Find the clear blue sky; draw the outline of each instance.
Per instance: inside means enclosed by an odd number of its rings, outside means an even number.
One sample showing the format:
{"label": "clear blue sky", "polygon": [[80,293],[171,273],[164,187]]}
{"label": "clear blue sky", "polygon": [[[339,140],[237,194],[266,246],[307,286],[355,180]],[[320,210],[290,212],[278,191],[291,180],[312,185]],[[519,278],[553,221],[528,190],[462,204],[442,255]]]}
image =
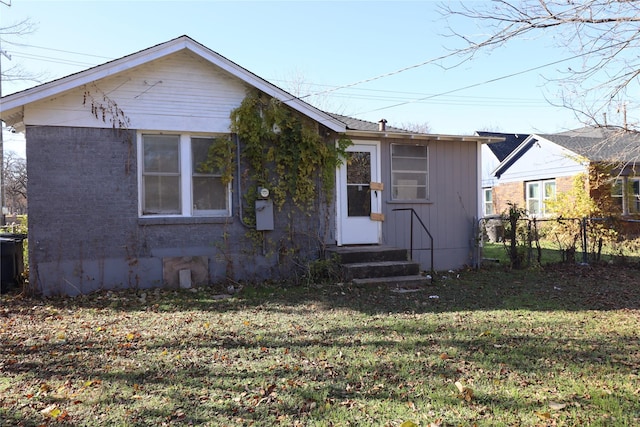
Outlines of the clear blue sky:
{"label": "clear blue sky", "polygon": [[[29,73],[42,74],[42,82],[65,76],[169,40],[184,34],[273,83],[299,95],[365,82],[316,97],[315,101],[320,108],[376,122],[385,117],[391,125],[428,123],[433,133],[471,134],[478,129],[520,133],[560,131],[581,126],[571,111],[550,105],[549,100],[559,103],[558,87],[544,82],[556,75],[557,69],[571,66],[566,62],[506,78],[510,75],[572,56],[553,46],[550,39],[525,40],[477,57],[472,61],[448,70],[434,64],[413,67],[443,55],[458,42],[445,36],[448,24],[437,12],[437,3],[432,1],[232,1],[51,1],[11,0],[10,8],[0,2],[0,28],[28,18],[37,25],[34,33],[19,38],[6,36],[7,40],[1,46],[13,59],[2,58],[3,70],[18,63]],[[1,92],[5,95],[34,86],[35,82],[3,81]],[[5,149],[16,150],[8,137]],[[483,28],[470,28],[471,33],[483,32]],[[454,65],[452,58],[443,65]]]}

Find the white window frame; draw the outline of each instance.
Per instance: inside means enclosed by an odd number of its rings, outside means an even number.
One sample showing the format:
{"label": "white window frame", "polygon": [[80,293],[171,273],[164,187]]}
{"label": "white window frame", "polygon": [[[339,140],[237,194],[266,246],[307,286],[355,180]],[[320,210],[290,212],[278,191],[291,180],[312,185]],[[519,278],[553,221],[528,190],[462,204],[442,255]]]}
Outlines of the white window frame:
{"label": "white window frame", "polygon": [[629,178],[630,184],[630,199],[629,204],[631,208],[629,210],[633,213],[640,213],[640,177]]}
{"label": "white window frame", "polygon": [[[187,217],[232,217],[231,198],[231,183],[228,183],[225,196],[226,200],[226,208],[218,210],[195,210],[193,206],[193,178],[191,138],[218,138],[224,135],[214,134],[155,132],[138,132],[137,137],[138,169],[138,196],[139,218],[151,218],[172,217],[176,218]],[[180,212],[176,214],[152,214],[144,213],[144,199],[145,191],[143,182],[144,164],[143,137],[146,135],[171,135],[179,137],[179,145],[180,197]]]}
{"label": "white window frame", "polygon": [[[396,144],[394,143],[390,145],[389,151],[391,167],[391,187],[392,185],[391,198],[394,201],[428,201],[430,197],[429,180],[429,146],[426,144]],[[425,157],[409,157],[413,159],[424,159],[426,167],[426,170],[407,170],[401,169],[399,170],[394,167],[394,159],[393,150],[394,146],[404,146],[418,146],[424,149]],[[399,185],[395,179],[395,173],[413,173],[420,174],[424,173],[425,177],[425,197],[423,198],[400,197],[396,196],[396,189]],[[401,187],[408,189],[415,188],[417,194],[417,189],[421,187],[416,183],[414,188],[409,183],[404,183]]]}
{"label": "white window frame", "polygon": [[[493,188],[483,188],[483,212],[484,216],[492,215],[494,212],[493,192]],[[490,201],[487,200],[487,194],[491,195],[490,196]],[[486,211],[488,206],[492,207],[491,208],[490,211]]]}
{"label": "white window frame", "polygon": [[622,176],[614,179],[611,188],[611,198],[616,201],[615,205],[620,207],[620,213],[623,215],[628,215],[631,213],[640,213],[640,177],[632,177]]}
{"label": "white window frame", "polygon": [[614,202],[615,206],[620,208],[620,213],[626,215],[628,210],[625,196],[626,177],[621,177],[619,178],[615,178],[611,186],[611,197]]}
{"label": "white window frame", "polygon": [[[547,210],[546,202],[549,200],[555,199],[557,192],[557,184],[555,179],[548,179],[546,180],[530,181],[526,182],[525,191],[525,199],[527,214],[532,217],[543,217],[548,216],[552,213]],[[545,184],[552,182],[554,185],[554,193],[552,197],[548,197],[545,193]],[[538,197],[534,199],[529,196],[530,192],[530,187],[534,185],[538,185],[540,190]],[[531,212],[530,207],[530,200],[537,200],[539,204],[539,212]]]}

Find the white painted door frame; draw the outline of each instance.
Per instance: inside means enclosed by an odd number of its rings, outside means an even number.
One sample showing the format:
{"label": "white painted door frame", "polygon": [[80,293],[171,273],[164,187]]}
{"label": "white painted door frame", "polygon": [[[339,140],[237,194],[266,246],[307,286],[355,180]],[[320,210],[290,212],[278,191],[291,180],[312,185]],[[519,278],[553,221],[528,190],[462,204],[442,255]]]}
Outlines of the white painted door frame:
{"label": "white painted door frame", "polygon": [[371,215],[365,216],[361,212],[350,215],[349,202],[349,193],[352,193],[352,204],[354,198],[362,199],[362,195],[358,196],[359,192],[366,191],[371,203],[371,213],[381,214],[382,200],[382,192],[378,190],[370,190],[369,186],[371,182],[381,182],[380,149],[380,143],[376,141],[354,141],[353,145],[347,148],[347,153],[363,153],[365,157],[369,156],[371,169],[370,182],[354,183],[347,182],[347,169],[349,165],[345,163],[338,168],[336,180],[336,210],[337,214],[336,221],[336,238],[338,246],[361,244],[380,244],[382,231],[381,221],[371,219]]}

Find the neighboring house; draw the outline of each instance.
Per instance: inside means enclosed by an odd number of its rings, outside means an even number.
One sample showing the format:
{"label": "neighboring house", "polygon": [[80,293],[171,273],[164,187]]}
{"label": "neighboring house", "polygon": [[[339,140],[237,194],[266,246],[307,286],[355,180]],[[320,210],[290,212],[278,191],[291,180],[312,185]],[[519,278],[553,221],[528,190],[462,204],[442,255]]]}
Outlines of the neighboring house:
{"label": "neighboring house", "polygon": [[481,131],[475,133],[483,137],[494,137],[503,138],[504,141],[487,144],[483,144],[481,149],[482,165],[482,176],[481,180],[482,196],[482,210],[483,216],[487,216],[502,213],[496,210],[494,204],[493,187],[497,186],[498,180],[492,173],[498,165],[526,139],[530,135],[526,134],[515,134]]}
{"label": "neighboring house", "polygon": [[583,174],[587,179],[589,194],[605,213],[627,216],[640,214],[640,136],[634,133],[625,132],[615,128],[587,127],[555,134],[530,134],[510,153],[499,162],[489,173],[493,190],[493,208],[496,213],[505,212],[510,201],[526,209],[529,215],[542,217],[554,215],[547,206],[547,200],[555,199],[557,194],[570,191],[578,174]]}
{"label": "neighboring house", "polygon": [[[397,208],[414,208],[434,236],[434,266],[425,251],[416,255],[424,270],[457,268],[471,262],[474,223],[479,214],[480,144],[497,140],[492,137],[417,134],[378,124],[332,115],[320,111],[189,38],[184,36],[87,70],[1,98],[0,113],[3,121],[25,133],[29,183],[28,196],[30,283],[36,292],[47,294],[82,294],[101,289],[171,286],[290,277],[302,261],[316,259],[327,245],[388,245],[409,248],[410,214]],[[319,186],[311,210],[296,209],[291,199],[282,210],[274,208],[266,191],[250,206],[246,201],[247,193],[260,191],[245,178],[250,167],[242,156],[244,142],[230,133],[230,113],[240,105],[250,89],[277,100],[313,124],[328,145],[345,136],[352,141],[346,162],[335,171],[335,191],[324,193]],[[229,184],[217,173],[204,173],[198,166],[217,137],[234,138],[240,158]],[[247,224],[242,215],[255,208],[256,225]],[[426,238],[416,231],[414,247],[426,247]]]}

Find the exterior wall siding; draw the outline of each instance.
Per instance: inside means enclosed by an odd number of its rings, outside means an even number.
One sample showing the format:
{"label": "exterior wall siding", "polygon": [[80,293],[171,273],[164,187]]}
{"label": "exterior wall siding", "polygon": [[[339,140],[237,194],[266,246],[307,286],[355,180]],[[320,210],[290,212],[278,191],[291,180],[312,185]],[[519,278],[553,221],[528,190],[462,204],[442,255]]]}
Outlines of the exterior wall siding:
{"label": "exterior wall siding", "polygon": [[290,277],[301,260],[317,257],[319,249],[329,237],[329,206],[321,200],[326,197],[319,192],[315,214],[297,212],[295,207],[288,205],[275,214],[275,230],[260,235],[264,240],[251,238],[237,216],[239,209],[237,195],[233,200],[235,216],[231,218],[167,218],[150,221],[138,217],[138,189],[136,168],[135,131],[123,132],[107,129],[33,126],[27,128],[27,147],[29,183],[30,282],[36,291],[45,294],[84,294],[103,289],[144,288],[163,286],[163,259],[169,257],[186,257],[205,256],[208,261],[208,281],[213,284],[229,278],[238,281]]}
{"label": "exterior wall siding", "polygon": [[[414,249],[413,259],[420,262],[422,269],[427,270],[433,269],[440,270],[456,269],[471,264],[473,247],[473,230],[478,208],[478,163],[477,144],[473,142],[425,141],[428,146],[429,176],[429,201],[420,203],[392,201],[390,191],[384,192],[383,212],[385,216],[383,227],[383,243],[409,249],[411,238],[410,228],[411,216],[410,211],[393,211],[402,208],[413,208],[433,236],[434,266],[430,265],[430,251],[418,249],[431,247],[428,237],[422,230],[418,221],[414,219],[413,245]],[[391,171],[390,146],[392,142],[414,144],[423,142],[410,141],[388,140],[381,145],[382,176],[385,188],[391,189]]]}
{"label": "exterior wall siding", "polygon": [[[203,61],[194,54],[186,51],[182,51],[169,56],[68,92],[51,99],[27,105],[25,109],[25,125],[67,126],[71,124],[80,127],[112,127],[108,113],[103,120],[101,108],[111,109],[116,106],[124,112],[131,121],[128,127],[136,129],[193,132],[228,132],[230,123],[229,112],[240,104],[246,94],[246,86],[241,81],[213,65]],[[97,119],[91,112],[92,104],[99,109]],[[118,103],[114,104],[103,100],[104,94]]]}
{"label": "exterior wall siding", "polygon": [[573,176],[582,172],[587,172],[587,166],[583,164],[576,154],[556,144],[546,140],[540,139],[530,148],[512,165],[499,177],[498,183],[518,182],[557,178],[563,176]]}

